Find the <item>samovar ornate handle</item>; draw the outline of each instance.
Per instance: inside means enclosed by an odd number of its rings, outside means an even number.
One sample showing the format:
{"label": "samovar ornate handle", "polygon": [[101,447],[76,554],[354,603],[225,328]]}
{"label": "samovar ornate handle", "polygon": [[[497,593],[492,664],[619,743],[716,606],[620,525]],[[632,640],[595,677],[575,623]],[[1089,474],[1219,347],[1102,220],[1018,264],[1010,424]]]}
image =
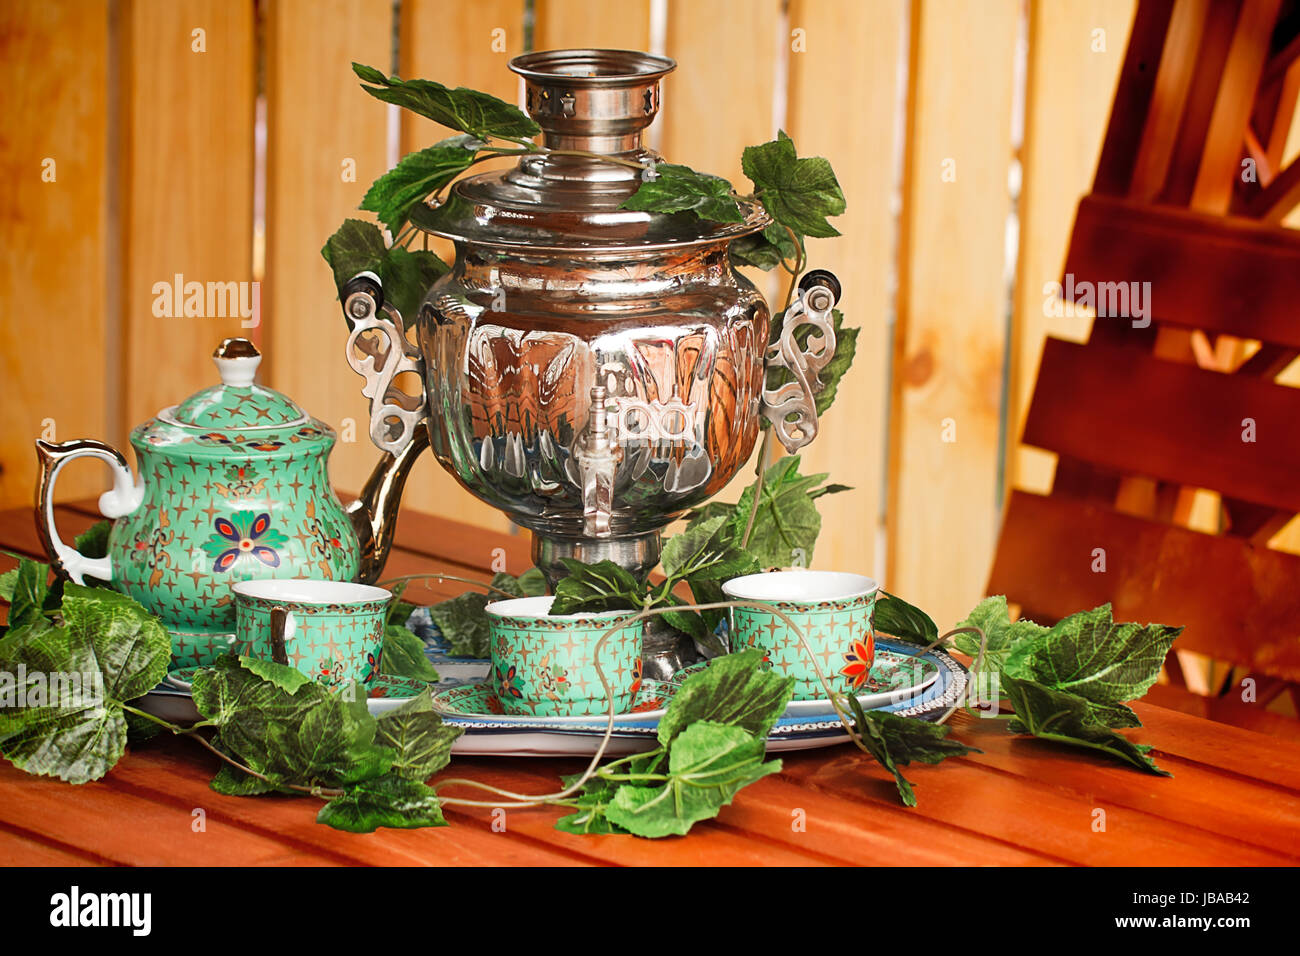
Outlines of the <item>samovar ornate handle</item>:
{"label": "samovar ornate handle", "polygon": [[[819,422],[815,396],[823,387],[817,375],[833,358],[837,346],[831,311],[841,295],[839,280],[827,270],[813,270],[800,280],[799,294],[783,315],[780,336],[767,348],[765,369],[784,368],[796,379],[772,389],[764,388],[761,393],[762,413],[770,422],[786,451],[792,454],[816,438]],[[796,333],[805,326],[812,326],[805,349],[799,343]]]}
{"label": "samovar ornate handle", "polygon": [[[385,303],[381,280],[372,272],[363,272],[347,282],[339,295],[351,329],[346,348],[349,365],[366,380],[362,392],[369,402],[371,440],[384,452],[355,500],[345,507],[358,538],[361,552],[357,581],[372,584],[379,578],[394,540],[400,498],[411,467],[430,442],[426,422],[428,408],[424,391],[424,368],[419,349],[407,340],[403,318],[397,310]],[[395,384],[399,375],[406,372],[415,373],[421,384],[419,397],[405,393]]]}
{"label": "samovar ornate handle", "polygon": [[[406,372],[416,373],[423,386],[423,363],[419,348],[408,341],[403,318],[398,311],[386,303],[379,277],[371,272],[363,272],[347,282],[342,290],[343,308],[352,328],[346,347],[347,359],[352,369],[366,379],[361,393],[369,399],[370,417],[369,434],[375,446],[396,456],[410,443],[428,413],[422,390],[420,397],[408,395],[395,385],[398,376]],[[378,333],[380,343],[365,334]]]}

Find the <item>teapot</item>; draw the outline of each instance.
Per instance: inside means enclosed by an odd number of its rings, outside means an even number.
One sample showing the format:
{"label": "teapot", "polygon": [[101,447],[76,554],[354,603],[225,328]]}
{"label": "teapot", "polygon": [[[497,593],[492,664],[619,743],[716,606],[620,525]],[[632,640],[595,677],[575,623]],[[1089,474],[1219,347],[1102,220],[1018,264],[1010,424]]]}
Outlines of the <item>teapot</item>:
{"label": "teapot", "polygon": [[[345,509],[328,482],[327,461],[336,434],[284,395],[254,382],[261,355],[250,340],[224,339],[213,355],[221,380],[136,427],[129,436],[139,470],[136,478],[120,452],[102,441],[35,442],[41,469],[36,504],[38,532],[55,571],[79,584],[92,577],[133,598],[164,621],[172,635],[173,667],[208,664],[231,647],[235,622],[231,584],[259,578],[314,578],[371,583],[380,573],[395,532],[395,504],[419,447],[404,456],[384,455],[360,497]],[[114,486],[99,498],[100,513],[115,520],[104,557],[87,557],[58,537],[53,510],[54,489],[61,469],[78,457],[98,458],[110,466]]]}

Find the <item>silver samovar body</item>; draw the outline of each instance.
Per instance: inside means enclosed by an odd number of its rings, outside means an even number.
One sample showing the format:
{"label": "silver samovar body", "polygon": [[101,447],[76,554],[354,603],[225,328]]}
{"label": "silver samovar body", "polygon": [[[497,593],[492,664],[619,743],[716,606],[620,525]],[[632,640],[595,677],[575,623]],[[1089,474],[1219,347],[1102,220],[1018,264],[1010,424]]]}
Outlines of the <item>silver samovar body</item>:
{"label": "silver samovar body", "polygon": [[[417,452],[426,438],[438,460],[466,490],[533,532],[533,559],[553,583],[564,574],[561,558],[614,561],[642,576],[658,563],[662,527],[722,489],[750,457],[766,412],[788,449],[812,439],[817,419],[807,381],[835,350],[827,300],[801,318],[815,321],[820,348],[804,354],[790,333],[769,344],[771,313],[760,291],[731,265],[729,244],[771,222],[759,204],[742,203],[742,222],[718,223],[683,214],[636,212],[620,208],[660,158],[641,144],[641,134],[659,111],[661,78],[676,66],[671,59],[627,51],[572,50],[532,53],[512,59],[509,67],[525,79],[527,111],[542,128],[547,151],[523,157],[513,169],[461,179],[440,206],[418,206],[410,220],[426,233],[452,240],[456,253],[453,268],[431,287],[413,322],[397,314],[374,288],[345,290],[345,309],[354,325],[348,360],[367,377],[372,439],[397,457]],[[766,370],[782,364],[796,381],[765,395]],[[403,371],[420,374],[424,395],[412,398],[396,388]]]}

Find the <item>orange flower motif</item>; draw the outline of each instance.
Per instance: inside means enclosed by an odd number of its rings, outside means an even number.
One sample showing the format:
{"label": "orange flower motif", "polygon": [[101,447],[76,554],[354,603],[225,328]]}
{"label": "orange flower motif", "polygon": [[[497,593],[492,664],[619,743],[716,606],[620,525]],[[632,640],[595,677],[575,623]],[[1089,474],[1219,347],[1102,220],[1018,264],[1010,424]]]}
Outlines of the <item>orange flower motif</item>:
{"label": "orange flower motif", "polygon": [[846,664],[838,673],[849,678],[855,691],[867,681],[874,658],[874,642],[869,636],[867,641],[854,640],[850,651],[844,654]]}

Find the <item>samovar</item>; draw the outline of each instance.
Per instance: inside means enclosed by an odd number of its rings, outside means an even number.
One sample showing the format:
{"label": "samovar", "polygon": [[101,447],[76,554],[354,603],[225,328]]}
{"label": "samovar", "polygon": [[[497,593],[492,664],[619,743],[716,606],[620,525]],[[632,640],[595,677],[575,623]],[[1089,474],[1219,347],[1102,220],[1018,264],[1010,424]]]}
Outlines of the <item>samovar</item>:
{"label": "samovar", "polygon": [[[352,330],[346,351],[371,403],[370,435],[378,448],[405,460],[427,440],[438,460],[465,489],[533,532],[533,559],[552,583],[565,574],[561,559],[612,560],[641,576],[658,564],[661,528],[722,489],[750,457],[765,414],[790,452],[816,435],[816,374],[835,353],[830,314],[839,286],[828,273],[807,283],[770,344],[771,313],[759,289],[732,266],[729,245],[771,223],[760,204],[741,202],[742,222],[712,223],[687,212],[664,214],[621,209],[660,160],[640,139],[660,108],[660,80],[676,67],[672,59],[629,51],[565,50],[525,54],[509,62],[525,82],[525,108],[543,130],[545,151],[523,156],[513,169],[461,179],[440,205],[418,205],[410,220],[419,230],[454,242],[455,264],[428,291],[413,322],[386,304],[378,278],[367,272],[345,285],[341,299]],[[413,397],[399,387],[405,373],[417,373],[423,393]],[[767,371],[777,365],[789,370],[779,387],[766,388]]]}

